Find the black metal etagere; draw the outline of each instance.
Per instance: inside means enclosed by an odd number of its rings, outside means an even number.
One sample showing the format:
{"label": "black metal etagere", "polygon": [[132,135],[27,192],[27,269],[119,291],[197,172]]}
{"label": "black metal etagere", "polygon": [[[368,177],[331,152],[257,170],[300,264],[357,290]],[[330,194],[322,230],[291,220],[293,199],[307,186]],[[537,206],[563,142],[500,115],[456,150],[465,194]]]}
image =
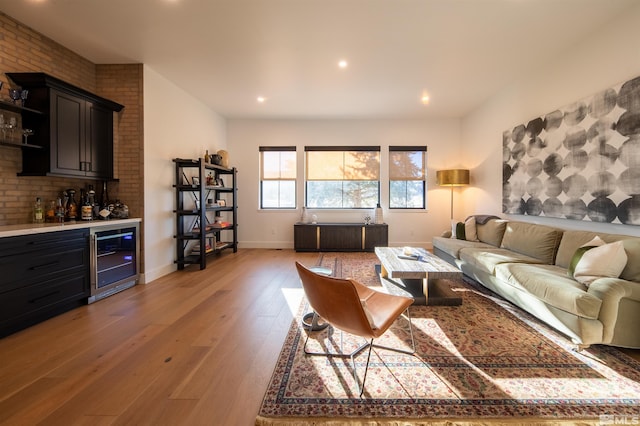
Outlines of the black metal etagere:
{"label": "black metal etagere", "polygon": [[176,245],[176,263],[180,271],[188,264],[199,264],[201,269],[206,269],[207,254],[218,253],[225,249],[231,249],[236,253],[238,244],[237,235],[237,168],[227,168],[207,163],[202,159],[185,159],[177,158],[173,160],[175,164],[175,187]]}

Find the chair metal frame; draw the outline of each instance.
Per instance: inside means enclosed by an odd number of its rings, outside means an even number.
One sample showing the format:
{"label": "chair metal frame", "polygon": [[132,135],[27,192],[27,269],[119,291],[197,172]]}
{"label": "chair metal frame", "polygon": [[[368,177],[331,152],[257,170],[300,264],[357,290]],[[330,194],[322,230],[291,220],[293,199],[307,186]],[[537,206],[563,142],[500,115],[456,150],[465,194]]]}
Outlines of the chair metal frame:
{"label": "chair metal frame", "polygon": [[[363,395],[371,354],[373,347],[415,356],[416,351],[411,316],[409,311],[411,298],[386,294],[366,287],[354,280],[329,277],[318,274],[296,261],[297,268],[304,287],[308,285],[305,280],[304,274],[307,279],[326,281],[333,281],[336,285],[341,284],[348,297],[359,297],[358,287],[361,292],[367,292],[370,296],[375,293],[378,298],[383,297],[394,302],[397,306],[395,317],[389,315],[384,329],[374,329],[365,318],[366,326],[362,327],[362,322],[355,326],[356,329],[360,328],[362,335],[355,332],[345,331],[353,335],[364,338],[365,342],[350,353],[344,353],[344,332],[339,325],[334,325],[326,317],[322,319],[330,324],[328,331],[327,341],[335,329],[341,330],[340,347],[340,352],[333,352],[329,349],[322,352],[310,351],[307,347],[310,335],[317,330],[308,329],[303,348],[305,354],[311,356],[350,358],[355,383],[360,397]],[[394,322],[405,314],[409,324],[409,331],[411,339],[411,350],[404,349],[375,344],[374,339],[383,335]],[[368,349],[364,375],[361,384],[358,378],[355,357],[365,349]],[[352,313],[361,321],[366,315],[358,298],[358,303],[352,302],[352,307],[356,312]],[[313,309],[313,322],[316,323],[323,313],[319,313],[309,300],[310,305]],[[316,292],[315,297],[321,297],[320,293]],[[402,311],[397,311],[403,307],[407,307]]]}
{"label": "chair metal frame", "polygon": [[[409,325],[409,329],[412,343],[411,350],[407,350],[376,344],[374,342],[374,338],[367,340],[352,352],[348,354],[343,352],[344,332],[340,329],[340,352],[313,352],[307,350],[307,343],[312,332],[324,332],[324,330],[319,330],[307,329],[307,334],[303,348],[305,355],[316,356],[334,357],[345,358],[349,358],[352,366],[354,380],[360,397],[363,395],[372,348],[378,348],[414,356],[416,351],[411,319],[409,307],[405,311]],[[362,384],[359,383],[355,359],[358,354],[368,348],[367,358],[364,375],[362,380]],[[313,319],[314,323],[320,318],[317,313],[313,312]],[[329,329],[327,332],[330,336],[335,327],[329,324]]]}

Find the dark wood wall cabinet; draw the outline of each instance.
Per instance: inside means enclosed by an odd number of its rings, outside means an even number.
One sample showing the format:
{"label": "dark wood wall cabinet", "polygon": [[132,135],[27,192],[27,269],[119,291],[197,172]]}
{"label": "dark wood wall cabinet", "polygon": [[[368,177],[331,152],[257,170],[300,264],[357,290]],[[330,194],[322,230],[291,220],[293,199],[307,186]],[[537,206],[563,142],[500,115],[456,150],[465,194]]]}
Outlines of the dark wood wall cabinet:
{"label": "dark wood wall cabinet", "polygon": [[82,229],[0,238],[0,337],[4,336],[86,303],[90,292],[89,265],[89,229]]}
{"label": "dark wood wall cabinet", "polygon": [[[21,176],[39,176],[48,175],[113,180],[113,165],[114,113],[123,110],[123,106],[43,73],[7,73],[8,77],[16,84],[29,91],[25,104],[29,107],[29,111],[22,111],[22,127],[35,131],[29,138],[30,145],[42,147],[42,150],[23,150],[23,162]],[[42,114],[31,113],[30,110],[42,112]]]}
{"label": "dark wood wall cabinet", "polygon": [[294,249],[297,251],[374,251],[375,246],[388,246],[388,224],[372,224],[368,225],[355,223],[324,223],[312,224],[296,223],[294,226]]}

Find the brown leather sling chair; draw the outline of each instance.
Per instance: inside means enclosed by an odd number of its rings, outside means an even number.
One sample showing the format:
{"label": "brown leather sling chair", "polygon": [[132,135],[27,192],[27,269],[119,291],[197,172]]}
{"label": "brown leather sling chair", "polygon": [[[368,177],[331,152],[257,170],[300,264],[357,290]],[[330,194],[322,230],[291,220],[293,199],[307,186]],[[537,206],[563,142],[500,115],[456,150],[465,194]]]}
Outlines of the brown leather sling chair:
{"label": "brown leather sling chair", "polygon": [[[413,298],[379,292],[353,280],[336,278],[315,273],[296,261],[296,266],[308,301],[314,312],[314,316],[318,316],[337,329],[367,339],[366,343],[356,349],[351,354],[324,352],[308,352],[307,345],[311,331],[308,331],[304,346],[304,354],[341,357],[349,357],[351,361],[354,379],[361,397],[363,393],[372,347],[376,347],[412,355],[416,352],[410,315],[408,307],[413,303]],[[374,345],[373,341],[384,334],[389,328],[406,310],[408,320],[412,346],[410,350]],[[359,353],[368,347],[367,360],[361,386],[359,385],[354,358]]]}

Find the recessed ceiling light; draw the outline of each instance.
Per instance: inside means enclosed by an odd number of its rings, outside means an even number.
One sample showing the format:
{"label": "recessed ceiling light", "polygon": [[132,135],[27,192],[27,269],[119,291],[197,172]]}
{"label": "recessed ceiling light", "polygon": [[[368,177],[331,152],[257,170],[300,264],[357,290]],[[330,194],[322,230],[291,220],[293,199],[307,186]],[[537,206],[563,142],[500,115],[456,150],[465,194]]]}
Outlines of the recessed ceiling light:
{"label": "recessed ceiling light", "polygon": [[339,68],[343,69],[348,67],[348,62],[345,60],[340,60],[338,63]]}
{"label": "recessed ceiling light", "polygon": [[262,96],[258,96],[257,98],[257,102],[260,103],[264,103],[266,100],[266,98]]}
{"label": "recessed ceiling light", "polygon": [[421,97],[421,100],[422,104],[427,105],[429,103],[430,99],[429,95],[427,93],[423,93]]}

